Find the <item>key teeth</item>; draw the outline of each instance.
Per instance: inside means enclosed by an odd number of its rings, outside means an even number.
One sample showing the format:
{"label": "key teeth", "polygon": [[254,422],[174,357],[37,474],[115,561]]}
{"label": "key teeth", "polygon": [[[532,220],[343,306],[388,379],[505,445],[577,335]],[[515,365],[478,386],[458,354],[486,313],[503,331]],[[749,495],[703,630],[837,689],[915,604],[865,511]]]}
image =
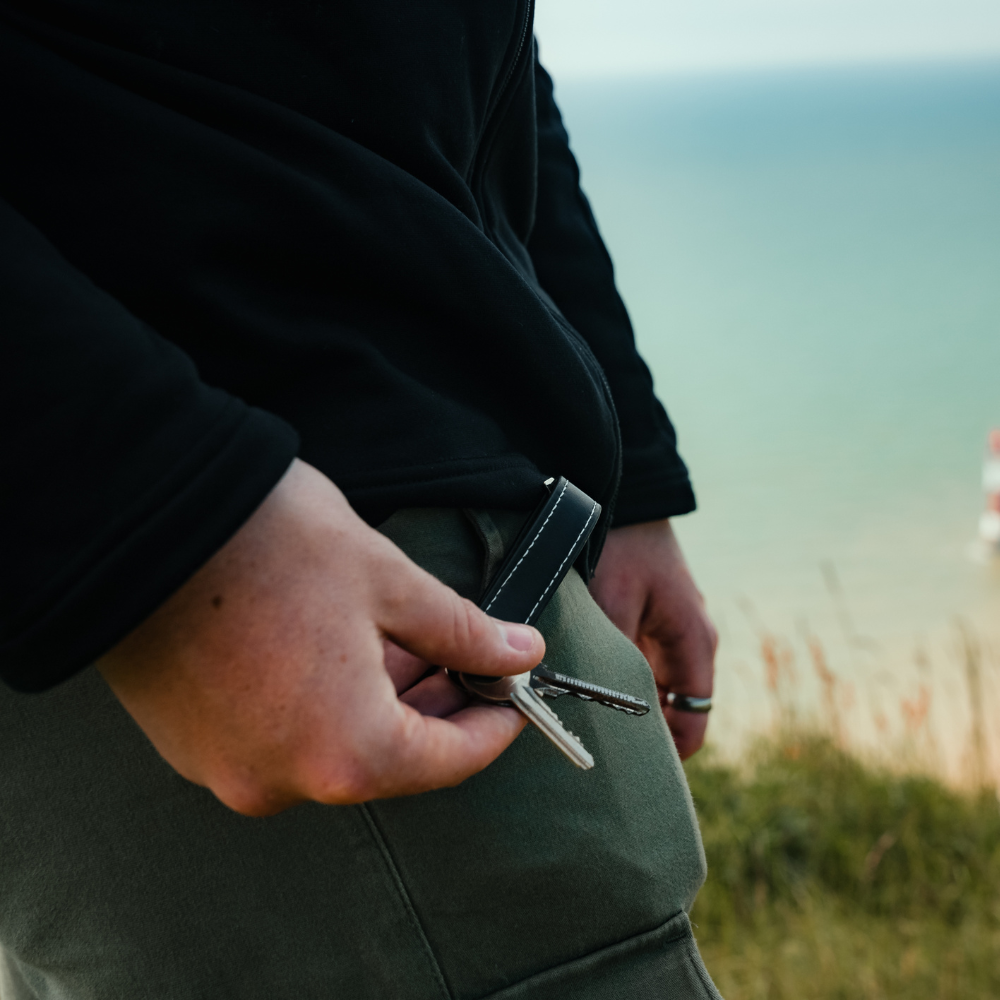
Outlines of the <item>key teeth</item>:
{"label": "key teeth", "polygon": [[650,712],[650,705],[642,699],[587,681],[554,671],[547,667],[543,663],[532,672],[531,686],[540,696],[554,698],[567,694],[586,702],[594,702],[604,707],[611,708],[629,715],[642,716]]}
{"label": "key teeth", "polygon": [[[590,770],[594,765],[594,760],[579,738],[564,726],[558,716],[539,696],[531,686],[527,685],[512,692],[512,702],[574,765],[583,770]],[[542,712],[544,716],[550,717],[558,731],[559,736],[549,728],[541,726],[538,719],[526,706],[522,705],[522,700],[530,703],[531,707]],[[565,738],[560,739],[559,735]]]}

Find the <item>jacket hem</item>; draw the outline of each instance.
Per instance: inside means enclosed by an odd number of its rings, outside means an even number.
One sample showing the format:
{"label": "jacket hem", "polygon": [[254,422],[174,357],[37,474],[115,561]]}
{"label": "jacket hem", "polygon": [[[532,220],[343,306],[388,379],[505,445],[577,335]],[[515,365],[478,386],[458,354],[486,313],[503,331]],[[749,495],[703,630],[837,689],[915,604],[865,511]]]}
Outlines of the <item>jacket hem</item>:
{"label": "jacket hem", "polygon": [[636,485],[622,483],[614,515],[613,528],[689,514],[696,509],[696,498],[690,481],[686,477],[682,480],[663,480]]}

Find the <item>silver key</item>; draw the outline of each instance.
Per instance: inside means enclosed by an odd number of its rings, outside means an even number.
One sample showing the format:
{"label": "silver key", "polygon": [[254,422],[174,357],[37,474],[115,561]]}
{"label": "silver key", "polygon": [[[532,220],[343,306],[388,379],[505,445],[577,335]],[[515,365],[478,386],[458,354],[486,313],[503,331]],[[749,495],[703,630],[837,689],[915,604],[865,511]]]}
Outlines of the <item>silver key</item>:
{"label": "silver key", "polygon": [[537,693],[544,697],[554,698],[567,694],[586,701],[592,701],[628,714],[640,716],[649,712],[651,706],[645,700],[595,684],[552,671],[542,663],[532,671],[532,686]]}
{"label": "silver key", "polygon": [[513,705],[580,769],[591,769],[594,765],[594,759],[575,735],[566,729],[555,713],[541,699],[531,684],[530,674],[526,673],[505,677],[488,677],[462,673],[456,675],[461,685],[469,692],[490,702]]}

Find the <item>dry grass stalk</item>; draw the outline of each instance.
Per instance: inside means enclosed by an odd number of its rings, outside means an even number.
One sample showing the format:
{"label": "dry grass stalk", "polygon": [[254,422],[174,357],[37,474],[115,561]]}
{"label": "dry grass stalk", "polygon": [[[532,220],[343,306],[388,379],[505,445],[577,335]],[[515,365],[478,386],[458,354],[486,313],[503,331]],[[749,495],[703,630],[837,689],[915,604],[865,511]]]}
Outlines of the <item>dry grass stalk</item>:
{"label": "dry grass stalk", "polygon": [[833,740],[838,747],[844,747],[844,734],[838,701],[838,678],[829,666],[825,650],[817,635],[806,631],[805,640],[812,664],[821,686],[824,711]]}
{"label": "dry grass stalk", "polygon": [[968,622],[961,618],[956,618],[956,626],[961,640],[971,715],[970,744],[971,772],[973,788],[981,789],[989,786],[989,766],[986,745],[983,709],[983,693],[981,663],[981,648],[977,636]]}

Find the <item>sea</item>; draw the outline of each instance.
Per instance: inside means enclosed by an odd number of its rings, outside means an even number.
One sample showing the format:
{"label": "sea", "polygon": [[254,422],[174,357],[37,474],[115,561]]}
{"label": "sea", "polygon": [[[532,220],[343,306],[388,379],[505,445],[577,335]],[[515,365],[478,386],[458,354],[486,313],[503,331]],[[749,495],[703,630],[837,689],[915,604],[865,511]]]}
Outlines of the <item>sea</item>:
{"label": "sea", "polygon": [[977,543],[984,447],[988,430],[1000,426],[1000,61],[953,64],[863,66],[630,79],[558,80],[556,94],[644,356],[675,426],[698,496],[698,512],[676,520],[677,532],[721,635],[712,741],[720,753],[740,754],[754,737],[779,725],[818,726],[846,745],[900,766],[931,770],[955,782],[994,783],[1000,774],[1000,562]]}

